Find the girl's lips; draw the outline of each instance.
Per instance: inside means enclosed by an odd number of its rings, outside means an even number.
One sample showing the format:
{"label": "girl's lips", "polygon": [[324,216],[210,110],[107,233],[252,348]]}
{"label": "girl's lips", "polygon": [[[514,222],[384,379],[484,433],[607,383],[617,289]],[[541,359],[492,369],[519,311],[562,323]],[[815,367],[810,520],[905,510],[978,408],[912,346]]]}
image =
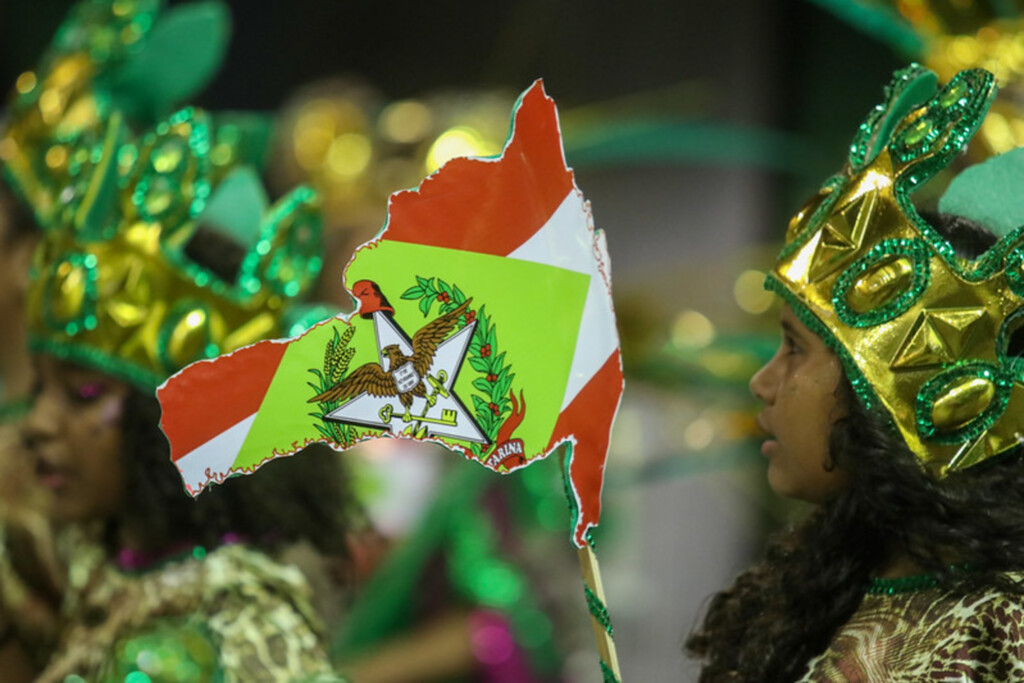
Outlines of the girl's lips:
{"label": "girl's lips", "polygon": [[766,457],[770,457],[775,451],[778,447],[778,442],[773,439],[768,439],[763,442],[761,446],[761,451],[762,455]]}
{"label": "girl's lips", "polygon": [[69,472],[65,469],[52,465],[44,460],[38,460],[36,464],[36,476],[41,485],[50,490],[56,492],[64,488],[69,480]]}

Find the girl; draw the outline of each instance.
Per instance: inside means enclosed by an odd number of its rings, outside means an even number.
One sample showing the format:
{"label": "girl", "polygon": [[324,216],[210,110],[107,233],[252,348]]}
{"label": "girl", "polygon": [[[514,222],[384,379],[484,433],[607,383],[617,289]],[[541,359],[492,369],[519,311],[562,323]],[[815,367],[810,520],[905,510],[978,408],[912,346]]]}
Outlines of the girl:
{"label": "girl", "polygon": [[[347,490],[338,460],[329,449],[311,448],[296,457],[271,464],[266,476],[234,478],[193,500],[185,492],[159,427],[159,407],[149,386],[125,380],[110,364],[63,360],[56,345],[53,352],[34,355],[38,377],[34,404],[23,430],[38,483],[49,493],[51,517],[77,539],[70,554],[66,592],[61,603],[59,632],[37,680],[62,682],[68,676],[81,676],[88,680],[123,680],[134,671],[156,680],[295,680],[330,675],[320,631],[303,577],[296,569],[279,564],[273,556],[290,543],[307,542],[332,557],[345,556]],[[205,235],[206,247],[191,249],[196,262],[214,264],[232,251],[221,240]],[[20,645],[13,613],[0,613],[3,655],[14,658]]]}
{"label": "girl", "polygon": [[[909,193],[948,163],[978,127],[995,92],[992,77],[983,71],[963,72],[937,94],[934,74],[915,65],[897,74],[882,104],[861,128],[845,168],[794,219],[767,286],[784,297],[780,350],[751,380],[751,391],[764,404],[757,423],[769,436],[762,446],[771,487],[779,494],[813,503],[815,509],[797,528],[771,543],[763,559],[712,600],[702,627],[687,640],[688,652],[705,660],[701,681],[822,681],[1017,680],[1024,677],[1024,573],[1024,465],[1018,445],[1024,426],[1017,361],[1020,298],[1015,273],[1021,229],[1011,230],[998,242],[967,220],[945,216],[925,222],[909,202]],[[1019,155],[987,162],[952,183],[941,203],[984,218],[987,226],[1024,224],[1006,199],[1006,211],[976,211],[982,204],[969,198],[1021,164]]]}

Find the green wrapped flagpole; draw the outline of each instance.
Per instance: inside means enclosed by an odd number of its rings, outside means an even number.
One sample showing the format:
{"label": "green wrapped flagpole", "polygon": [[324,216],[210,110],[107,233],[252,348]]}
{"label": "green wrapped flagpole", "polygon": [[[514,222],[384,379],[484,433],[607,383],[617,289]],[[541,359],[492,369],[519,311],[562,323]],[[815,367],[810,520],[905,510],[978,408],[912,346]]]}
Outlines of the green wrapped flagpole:
{"label": "green wrapped flagpole", "polygon": [[[584,586],[584,591],[599,654],[604,683],[618,683],[622,681],[613,635],[613,629],[602,583],[599,565],[594,549],[594,544],[589,531],[586,536],[586,545],[578,549],[578,555]],[[563,465],[563,481],[570,508],[571,528],[575,528],[579,511],[571,487],[570,470],[574,446],[570,443],[565,446]]]}

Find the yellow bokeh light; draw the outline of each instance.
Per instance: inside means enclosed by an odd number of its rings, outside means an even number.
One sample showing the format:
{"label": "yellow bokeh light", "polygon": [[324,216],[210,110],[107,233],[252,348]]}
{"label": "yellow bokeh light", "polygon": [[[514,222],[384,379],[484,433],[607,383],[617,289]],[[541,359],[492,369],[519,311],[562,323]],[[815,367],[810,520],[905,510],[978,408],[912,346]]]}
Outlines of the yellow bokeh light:
{"label": "yellow bokeh light", "polygon": [[64,107],[64,99],[59,91],[51,89],[43,92],[39,100],[39,107],[45,122],[50,123],[54,123]]}
{"label": "yellow bokeh light", "polygon": [[67,149],[61,145],[54,145],[48,149],[45,155],[45,164],[51,169],[57,169],[63,167],[67,161],[68,157]]}
{"label": "yellow bokeh light", "polygon": [[429,108],[420,102],[412,100],[408,100],[393,103],[387,106],[380,115],[378,124],[381,134],[387,139],[394,142],[406,144],[416,142],[423,139],[429,134],[432,124],[432,116]]}
{"label": "yellow bokeh light", "polygon": [[322,164],[328,149],[335,136],[335,121],[330,111],[329,102],[314,100],[307,105],[300,114],[293,129],[293,143],[296,159],[301,166],[308,171],[312,171]]}
{"label": "yellow bokeh light", "polygon": [[763,313],[771,307],[774,297],[772,293],[764,289],[765,273],[758,270],[746,270],[738,277],[734,285],[734,298],[741,309],[752,314],[758,314]]}
{"label": "yellow bokeh light", "polygon": [[204,311],[194,310],[187,314],[185,321],[186,326],[190,328],[196,328],[201,326],[204,322],[206,317]]}
{"label": "yellow bokeh light", "polygon": [[346,133],[335,138],[328,149],[325,161],[327,168],[332,175],[343,178],[351,178],[359,175],[368,167],[372,154],[372,144],[366,136],[355,133]]}
{"label": "yellow bokeh light", "polygon": [[21,74],[17,79],[16,84],[16,88],[19,93],[24,94],[31,92],[37,86],[37,77],[32,71],[28,71]]}
{"label": "yellow bokeh light", "polygon": [[713,423],[708,419],[704,417],[699,417],[691,422],[687,427],[683,435],[684,441],[691,450],[702,450],[708,447],[714,439],[715,431]]}
{"label": "yellow bokeh light", "polygon": [[426,162],[426,169],[428,173],[433,173],[445,163],[453,158],[467,156],[484,156],[495,153],[493,147],[473,127],[459,126],[447,130],[435,140],[427,155]]}
{"label": "yellow bokeh light", "polygon": [[16,155],[18,151],[18,145],[11,137],[6,137],[0,140],[0,160],[8,161]]}
{"label": "yellow bokeh light", "polygon": [[950,41],[948,48],[948,54],[950,58],[955,64],[965,65],[972,65],[976,63],[981,56],[981,52],[978,43],[973,37],[967,36],[961,36]]}
{"label": "yellow bokeh light", "polygon": [[674,323],[672,330],[672,342],[676,347],[698,349],[707,347],[714,340],[715,334],[714,326],[706,316],[694,310],[686,310],[679,314]]}

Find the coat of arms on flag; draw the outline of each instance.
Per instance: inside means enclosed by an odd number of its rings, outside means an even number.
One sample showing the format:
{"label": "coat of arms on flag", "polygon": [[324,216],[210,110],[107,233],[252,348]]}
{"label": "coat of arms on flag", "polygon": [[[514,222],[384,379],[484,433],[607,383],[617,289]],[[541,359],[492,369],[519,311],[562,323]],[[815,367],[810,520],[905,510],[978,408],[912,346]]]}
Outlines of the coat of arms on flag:
{"label": "coat of arms on flag", "polygon": [[326,320],[293,339],[262,342],[184,369],[159,388],[163,427],[188,491],[195,496],[211,482],[254,470],[273,457],[293,454],[317,440],[340,450],[369,439],[385,437],[432,440],[495,472],[507,473],[547,456],[561,443],[574,443],[568,476],[577,514],[572,538],[582,547],[587,529],[597,525],[609,435],[624,385],[611,299],[609,265],[603,234],[593,228],[590,210],[565,163],[556,108],[538,81],[519,98],[504,152],[497,158],[451,160],[416,189],[396,193],[390,198],[388,223],[378,236],[357,250],[345,271],[345,286],[358,304],[353,315]]}

